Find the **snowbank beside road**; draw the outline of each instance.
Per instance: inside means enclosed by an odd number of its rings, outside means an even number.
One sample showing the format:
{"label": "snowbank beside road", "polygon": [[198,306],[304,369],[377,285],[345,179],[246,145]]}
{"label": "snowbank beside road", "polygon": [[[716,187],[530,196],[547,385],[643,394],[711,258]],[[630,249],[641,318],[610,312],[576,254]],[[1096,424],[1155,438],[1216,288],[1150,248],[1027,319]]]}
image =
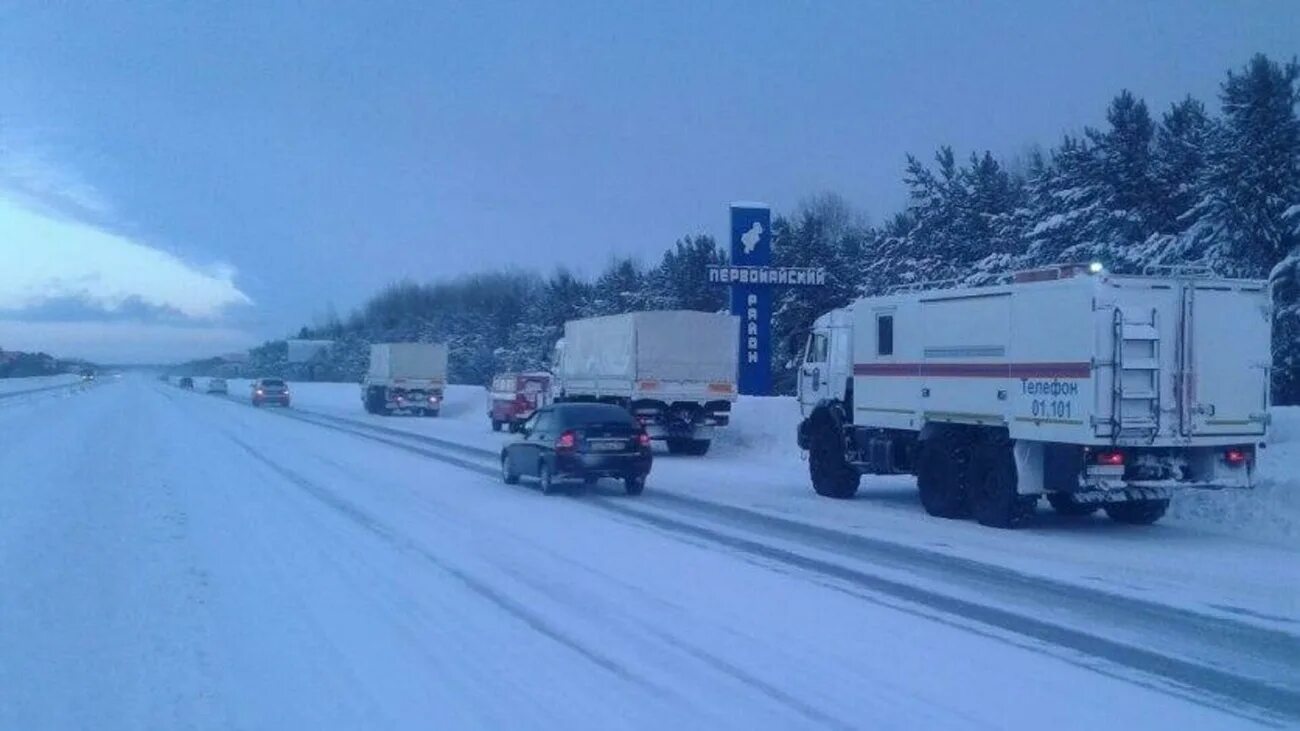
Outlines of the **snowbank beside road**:
{"label": "snowbank beside road", "polygon": [[1250,491],[1190,491],[1174,500],[1167,520],[1183,524],[1265,540],[1300,548],[1300,407],[1274,407],[1273,421],[1267,447],[1258,454],[1257,487]]}
{"label": "snowbank beside road", "polygon": [[[1164,522],[1300,549],[1300,407],[1274,408],[1274,421],[1268,447],[1259,454],[1258,488],[1251,491],[1188,491],[1176,498]],[[800,416],[797,401],[790,397],[740,397],[734,408],[730,427],[719,430],[712,451],[697,468],[706,473],[722,469],[734,474],[737,470],[756,469],[759,464],[781,467],[797,484],[806,487],[805,469],[794,436]],[[490,447],[511,438],[508,434],[492,434],[486,414],[486,389],[474,386],[449,386],[440,419],[369,416],[363,412],[357,383],[291,383],[291,389],[296,407],[345,417],[374,420],[392,427]],[[230,394],[247,399],[250,381],[230,380]],[[195,384],[200,391],[207,383],[201,380]],[[911,478],[890,478],[890,482],[907,481]]]}
{"label": "snowbank beside road", "polygon": [[59,386],[75,384],[81,380],[77,374],[57,374],[59,375],[0,379],[0,395],[24,393],[30,391],[37,391]]}

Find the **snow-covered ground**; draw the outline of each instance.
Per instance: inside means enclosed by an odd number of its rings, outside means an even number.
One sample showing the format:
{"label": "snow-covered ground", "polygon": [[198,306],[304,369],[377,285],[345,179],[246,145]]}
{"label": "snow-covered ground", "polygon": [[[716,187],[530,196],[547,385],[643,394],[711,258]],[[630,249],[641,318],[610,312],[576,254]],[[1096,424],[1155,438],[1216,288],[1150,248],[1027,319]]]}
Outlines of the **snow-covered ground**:
{"label": "snow-covered ground", "polygon": [[[968,521],[950,521],[929,517],[919,507],[913,479],[906,477],[867,477],[857,499],[846,503],[817,497],[808,486],[807,468],[792,438],[799,411],[792,398],[742,398],[736,406],[731,427],[723,430],[707,458],[689,458],[658,454],[648,491],[664,497],[727,506],[939,555],[968,559],[1030,575],[1142,599],[1150,599],[1212,615],[1238,618],[1273,628],[1300,628],[1300,522],[1296,496],[1300,490],[1300,408],[1277,408],[1271,444],[1262,454],[1260,487],[1250,492],[1199,492],[1177,497],[1170,517],[1153,527],[1118,526],[1101,515],[1083,520],[1058,518],[1044,504],[1032,525],[1013,532],[991,530]],[[494,451],[513,437],[491,432],[486,415],[486,395],[481,387],[451,386],[441,418],[385,417],[363,413],[356,384],[296,383],[292,385],[295,408]],[[247,383],[230,383],[235,398],[247,398]]]}
{"label": "snow-covered ground", "polygon": [[[230,400],[142,379],[126,378],[53,402],[31,399],[0,409],[0,448],[0,728],[860,728],[1235,728],[1300,722],[1295,613],[1261,620],[1164,608],[1150,568],[1181,552],[1186,575],[1204,558],[1203,590],[1226,606],[1261,603],[1260,567],[1229,578],[1223,562],[1270,560],[1275,592],[1294,594],[1294,553],[1176,526],[1127,531],[1098,520],[1073,528],[1055,522],[1010,534],[927,517],[916,508],[906,480],[873,482],[850,504],[811,499],[781,427],[748,428],[739,422],[776,423],[789,402],[757,399],[739,405],[736,426],[707,459],[659,458],[648,494],[636,500],[604,488],[565,499],[500,484],[491,465],[491,447],[506,437],[488,432],[480,391],[456,388],[441,419],[371,417],[361,412],[355,385],[295,384],[296,409],[251,409],[245,383],[233,383]],[[1122,553],[1129,555],[1147,604],[1112,595]],[[1064,579],[1091,561],[1098,581],[1085,590],[1016,571],[1023,563]],[[1171,595],[1190,595],[1185,576],[1170,578]],[[1052,568],[1052,557],[1092,551]],[[968,552],[980,562],[943,561]]]}
{"label": "snow-covered ground", "polygon": [[58,374],[60,375],[14,378],[0,378],[0,397],[48,390],[80,383],[80,377],[75,374]]}
{"label": "snow-covered ground", "polygon": [[[1300,407],[1278,407],[1273,410],[1274,421],[1266,450],[1261,451],[1257,487],[1249,491],[1190,491],[1177,498],[1163,524],[1197,528],[1300,550]],[[807,488],[806,466],[793,436],[800,417],[797,402],[791,397],[741,397],[735,406],[731,427],[721,430],[704,465],[724,464],[725,471],[781,469],[801,489]],[[381,423],[401,429],[460,438],[471,444],[500,445],[511,437],[490,432],[486,414],[486,392],[482,387],[450,386],[442,419],[435,423],[399,417],[373,417],[362,412],[357,385],[348,383],[293,383],[296,404],[302,408]],[[864,493],[876,488],[895,490],[914,484],[910,479],[870,478],[864,481]],[[231,394],[247,397],[248,381],[231,381]]]}

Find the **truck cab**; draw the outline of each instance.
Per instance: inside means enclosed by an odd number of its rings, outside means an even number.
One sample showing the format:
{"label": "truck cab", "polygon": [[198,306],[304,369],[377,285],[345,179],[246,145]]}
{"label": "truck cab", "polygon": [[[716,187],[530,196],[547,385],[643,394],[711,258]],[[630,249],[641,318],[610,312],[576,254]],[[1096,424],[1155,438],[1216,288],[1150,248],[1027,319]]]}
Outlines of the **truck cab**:
{"label": "truck cab", "polygon": [[488,398],[488,415],[494,431],[500,431],[504,426],[511,432],[518,431],[519,426],[539,409],[549,404],[551,400],[551,374],[546,372],[501,373],[493,378]]}
{"label": "truck cab", "polygon": [[853,335],[851,309],[841,308],[827,313],[817,318],[805,342],[802,360],[798,373],[797,390],[802,416],[807,418],[818,405],[834,402],[842,403],[851,414],[850,398],[852,390],[852,341]]}

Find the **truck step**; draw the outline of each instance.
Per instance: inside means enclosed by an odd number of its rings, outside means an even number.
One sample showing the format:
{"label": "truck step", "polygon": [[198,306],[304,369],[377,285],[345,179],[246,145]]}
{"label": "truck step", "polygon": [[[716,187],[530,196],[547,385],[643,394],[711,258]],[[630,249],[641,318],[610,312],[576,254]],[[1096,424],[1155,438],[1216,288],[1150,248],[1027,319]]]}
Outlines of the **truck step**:
{"label": "truck step", "polygon": [[1134,358],[1132,359],[1125,359],[1122,364],[1122,371],[1135,371],[1146,372],[1159,370],[1159,361],[1155,358]]}
{"label": "truck step", "polygon": [[1147,323],[1134,323],[1124,322],[1121,327],[1121,339],[1127,341],[1154,341],[1159,339],[1159,334],[1157,329],[1153,324]]}

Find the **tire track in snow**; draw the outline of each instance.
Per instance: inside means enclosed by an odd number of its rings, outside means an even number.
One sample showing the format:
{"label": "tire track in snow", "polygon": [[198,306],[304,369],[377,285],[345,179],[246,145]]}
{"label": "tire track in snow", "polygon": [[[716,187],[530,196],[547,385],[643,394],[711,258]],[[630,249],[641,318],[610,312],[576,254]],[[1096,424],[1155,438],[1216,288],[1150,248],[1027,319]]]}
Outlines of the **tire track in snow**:
{"label": "tire track in snow", "polygon": [[[544,635],[578,652],[589,660],[627,680],[649,686],[666,696],[677,696],[674,692],[633,675],[613,661],[600,656],[559,632],[507,597],[458,570],[446,565],[422,547],[388,528],[355,506],[269,459],[231,433],[218,427],[228,439],[283,477],[401,549],[408,550],[433,563]],[[640,628],[660,641],[717,672],[754,689],[772,701],[821,726],[846,731],[857,727],[827,714],[760,678],[713,654],[649,626]],[[481,464],[443,455],[386,438],[338,427],[303,416],[301,412],[275,411],[278,415],[343,432],[426,457],[432,457],[456,466],[490,476],[497,476],[497,471]],[[486,451],[447,442],[463,453],[481,455]],[[372,427],[377,431],[401,437],[418,436],[383,427]],[[437,438],[426,437],[426,442],[441,443]],[[536,589],[541,589],[535,582],[529,582]],[[358,426],[370,426],[355,421]]]}
{"label": "tire track in snow", "polygon": [[418,557],[455,579],[468,589],[528,626],[535,631],[625,681],[651,689],[664,696],[674,696],[672,691],[634,673],[616,661],[596,651],[564,633],[500,591],[460,569],[445,562],[428,549],[389,526],[361,508],[262,454],[259,450],[224,428],[216,427],[227,438],[251,457],[289,482],[398,550]]}
{"label": "tire track in snow", "polygon": [[[1199,662],[1140,647],[1006,609],[956,597],[671,517],[627,506],[623,500],[593,496],[587,504],[669,532],[840,581],[870,591],[1087,656],[1166,681],[1185,699],[1255,720],[1300,719],[1300,689],[1222,669],[1209,662]],[[657,494],[651,501],[660,500],[715,521],[726,515],[742,529],[784,532],[786,539],[804,543],[815,536],[819,543],[833,542],[838,552],[849,546],[861,553],[844,557],[859,560],[888,559],[926,574],[942,569],[988,585],[993,596],[1001,589],[1032,590],[1043,597],[1065,602],[1082,601],[1107,610],[1114,620],[1175,627],[1191,641],[1226,642],[1245,649],[1246,657],[1273,665],[1280,679],[1287,680],[1300,653],[1300,641],[1293,636],[1154,603],[1019,573],[1002,567],[797,522],[749,510],[678,495]],[[498,470],[480,460],[497,458],[496,451],[344,418],[314,413],[275,411],[279,416],[348,434],[493,477]],[[466,457],[418,446],[411,441],[453,451]],[[1264,719],[1251,709],[1265,712]]]}

